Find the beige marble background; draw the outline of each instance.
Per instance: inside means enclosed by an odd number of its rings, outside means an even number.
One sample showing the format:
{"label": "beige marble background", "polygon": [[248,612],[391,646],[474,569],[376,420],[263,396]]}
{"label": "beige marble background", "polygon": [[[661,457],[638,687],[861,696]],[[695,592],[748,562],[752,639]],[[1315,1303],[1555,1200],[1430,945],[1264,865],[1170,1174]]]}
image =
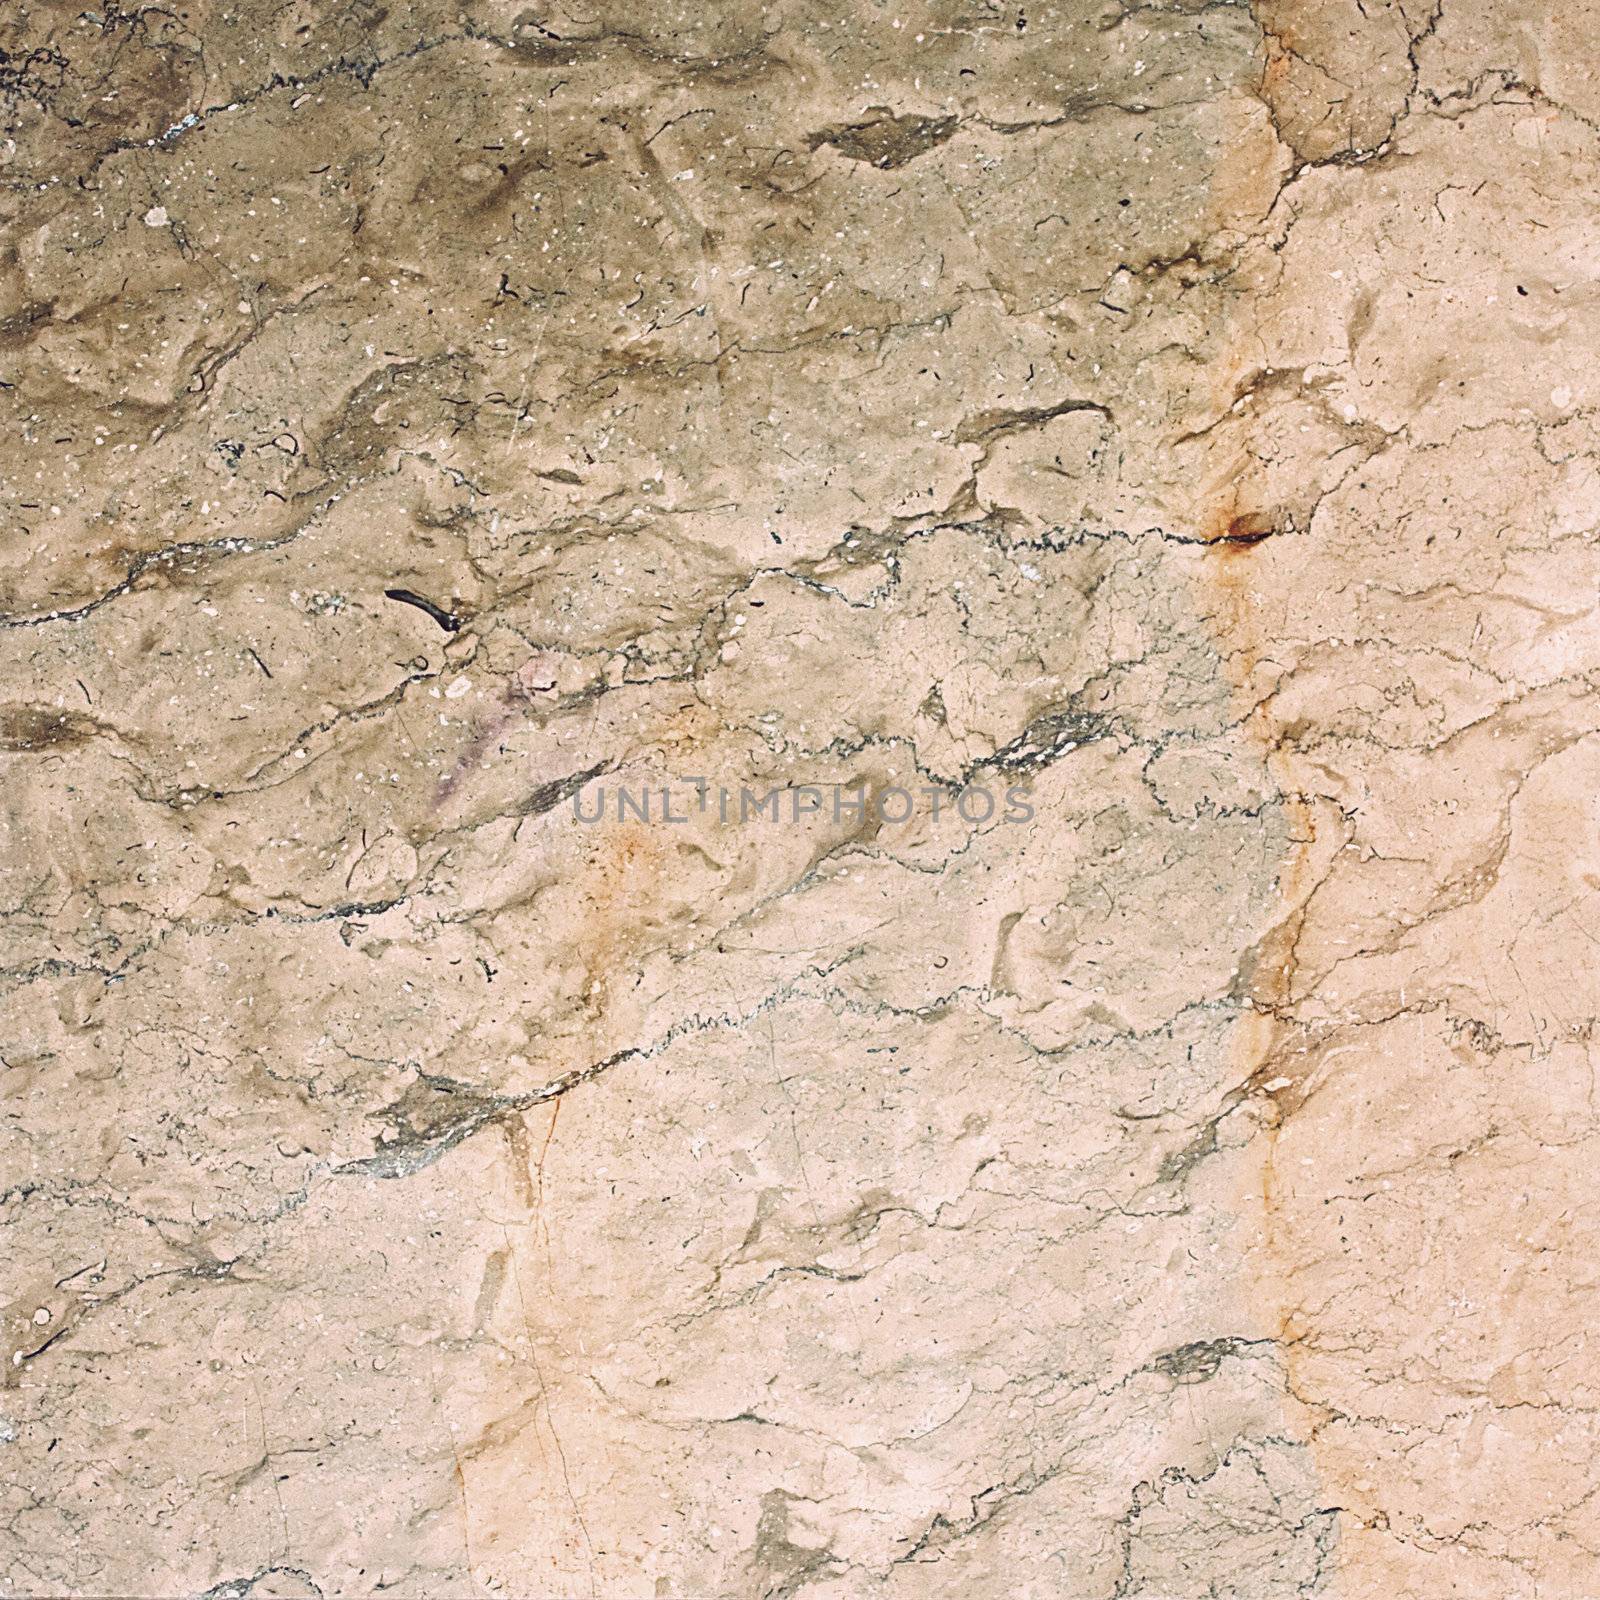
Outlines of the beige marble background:
{"label": "beige marble background", "polygon": [[[1583,0],[1342,0],[500,5],[493,0],[169,0],[164,6],[13,0],[0,22],[0,1596],[1059,1600],[1579,1600],[1600,1595],[1595,1024],[1599,922],[1600,12]],[[616,791],[684,781],[936,790],[905,824],[822,811],[773,824],[618,819]],[[950,803],[962,786],[1026,789],[1030,820],[969,822]]]}

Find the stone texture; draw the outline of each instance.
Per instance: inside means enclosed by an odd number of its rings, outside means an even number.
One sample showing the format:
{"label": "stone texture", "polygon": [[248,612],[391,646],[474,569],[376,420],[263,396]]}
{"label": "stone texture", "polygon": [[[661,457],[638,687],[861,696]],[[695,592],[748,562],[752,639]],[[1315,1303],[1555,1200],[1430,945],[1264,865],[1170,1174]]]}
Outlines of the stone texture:
{"label": "stone texture", "polygon": [[[1600,91],[1592,5],[1334,0],[584,6],[240,0],[101,10],[19,0],[0,19],[0,822],[0,1595],[99,1596],[1154,1600],[1576,1600],[1600,1594],[1595,982],[1600,930],[1600,375]],[[793,798],[839,785],[914,798],[905,822]],[[781,791],[778,819],[737,815],[739,791]],[[685,821],[618,805],[667,787]],[[955,797],[1013,795],[977,821]]]}

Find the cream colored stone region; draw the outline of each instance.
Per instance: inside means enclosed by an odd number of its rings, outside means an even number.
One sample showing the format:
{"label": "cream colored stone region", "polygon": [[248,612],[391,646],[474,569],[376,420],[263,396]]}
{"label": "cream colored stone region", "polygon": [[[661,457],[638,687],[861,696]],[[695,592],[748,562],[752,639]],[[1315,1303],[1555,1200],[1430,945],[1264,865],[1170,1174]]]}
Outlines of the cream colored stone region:
{"label": "cream colored stone region", "polygon": [[1595,1014],[1600,968],[1600,11],[1579,0],[1071,0],[514,7],[489,0],[218,0],[98,7],[16,0],[0,19],[0,1596],[231,1600],[989,1600],[1598,1600],[1600,1560]]}

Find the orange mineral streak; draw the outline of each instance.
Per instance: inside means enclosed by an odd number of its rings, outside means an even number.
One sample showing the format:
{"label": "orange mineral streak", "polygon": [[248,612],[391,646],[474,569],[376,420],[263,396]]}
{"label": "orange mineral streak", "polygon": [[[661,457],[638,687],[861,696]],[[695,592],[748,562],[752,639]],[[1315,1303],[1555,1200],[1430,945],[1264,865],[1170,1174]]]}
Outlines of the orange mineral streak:
{"label": "orange mineral streak", "polygon": [[1255,542],[1237,541],[1238,514],[1231,514],[1223,524],[1235,531],[1231,542],[1214,542],[1206,549],[1198,577],[1206,613],[1213,619],[1238,714],[1285,803],[1289,843],[1278,867],[1274,921],[1242,972],[1242,997],[1248,1006],[1229,1037],[1230,1080],[1254,1101],[1262,1126],[1255,1148],[1260,1151],[1258,1242],[1253,1258],[1259,1293],[1277,1337],[1291,1395],[1303,1397],[1296,1373],[1296,1340],[1305,1334],[1291,1280],[1291,1220],[1284,1211],[1291,1193],[1278,1168],[1278,1140],[1284,1124],[1304,1097],[1298,1060],[1289,1050],[1295,1031],[1286,1017],[1294,996],[1294,955],[1310,894],[1317,884],[1317,814],[1304,797],[1294,755],[1256,678],[1256,668],[1273,645],[1262,629],[1255,587],[1262,561]]}
{"label": "orange mineral streak", "polygon": [[[667,916],[668,868],[677,846],[673,830],[633,819],[618,820],[616,789],[623,785],[637,794],[650,789],[653,808],[660,789],[674,773],[694,772],[709,760],[704,748],[714,729],[714,721],[696,700],[660,712],[638,749],[641,765],[607,780],[605,819],[587,830],[593,841],[579,889],[590,913],[576,945],[583,970],[585,1009],[597,1027],[604,1015],[607,993],[631,983],[645,933]],[[616,1047],[596,1034],[595,1044],[604,1044],[601,1055]]]}
{"label": "orange mineral streak", "polygon": [[[1242,997],[1249,1007],[1236,1023],[1229,1042],[1230,1080],[1254,1105],[1262,1126],[1255,1148],[1260,1151],[1259,1195],[1242,1199],[1246,1214],[1257,1205],[1259,1242],[1251,1257],[1256,1278],[1251,1291],[1278,1340],[1290,1397],[1303,1409],[1300,1422],[1307,1442],[1315,1450],[1319,1416],[1300,1379],[1297,1343],[1308,1332],[1293,1286],[1294,1234],[1291,1187],[1278,1168],[1278,1147],[1283,1124],[1304,1099],[1300,1058],[1291,1049],[1296,1034],[1287,1016],[1294,997],[1296,951],[1307,901],[1317,882],[1317,818],[1286,729],[1276,717],[1268,677],[1258,669],[1274,652],[1262,605],[1263,542],[1270,534],[1270,518],[1263,512],[1242,507],[1236,479],[1222,487],[1206,506],[1198,536],[1205,542],[1196,579],[1200,612],[1208,618],[1232,692],[1233,710],[1284,800],[1289,842],[1278,869],[1275,888],[1277,904],[1270,931],[1258,942],[1241,974]],[[1316,1462],[1327,1494],[1333,1492],[1329,1461],[1319,1454]]]}
{"label": "orange mineral streak", "polygon": [[604,1010],[606,991],[623,976],[637,942],[636,934],[653,918],[653,905],[668,860],[663,830],[643,822],[611,820],[601,825],[584,883],[584,895],[591,914],[577,941],[586,987],[586,1004],[597,1019]]}
{"label": "orange mineral streak", "polygon": [[[715,720],[697,700],[657,709],[641,732],[627,762],[599,781],[605,792],[604,817],[577,830],[584,854],[574,885],[585,914],[573,943],[575,995],[582,1021],[574,1037],[575,1054],[559,1064],[561,1072],[580,1069],[634,1042],[629,1025],[613,1014],[615,1002],[633,991],[641,958],[670,916],[672,881],[669,869],[678,858],[681,830],[618,815],[618,789],[625,788],[641,799],[648,790],[651,818],[657,817],[661,786],[671,784],[673,775],[700,771],[717,764],[706,748],[715,731]],[[682,785],[674,785],[677,808],[684,805]],[[596,797],[585,802],[592,811]]]}
{"label": "orange mineral streak", "polygon": [[[560,1298],[558,1255],[553,1249],[548,1206],[559,1206],[559,1181],[546,1173],[562,1099],[558,1098],[514,1121],[506,1149],[528,1230],[506,1238],[519,1309],[527,1339],[529,1372],[513,1408],[481,1430],[470,1454],[492,1460],[499,1475],[515,1470],[524,1476],[534,1503],[563,1522],[561,1554],[550,1558],[564,1592],[575,1592],[579,1573],[587,1571],[593,1593],[594,1548],[573,1479],[579,1457],[564,1442],[571,1416],[562,1409],[558,1385],[540,1352],[555,1341],[546,1324],[533,1309]],[[613,996],[629,986],[642,932],[658,919],[669,852],[667,830],[637,821],[617,822],[613,786],[607,784],[607,820],[585,829],[590,851],[579,881],[587,914],[576,940],[578,998],[583,1016],[574,1053],[561,1070],[578,1069],[616,1050],[608,1015]],[[568,1116],[584,1115],[580,1097]],[[501,1573],[516,1570],[515,1558]],[[508,1545],[517,1542],[502,1530]]]}
{"label": "orange mineral streak", "polygon": [[[1264,500],[1248,426],[1216,433],[1200,474],[1193,534],[1204,544],[1195,577],[1197,610],[1211,628],[1236,717],[1283,799],[1289,839],[1276,875],[1274,917],[1239,974],[1245,1009],[1229,1037],[1230,1082],[1251,1101],[1261,1123],[1258,1189],[1240,1194],[1245,1222],[1255,1209],[1258,1243],[1249,1258],[1255,1279],[1248,1290],[1277,1339],[1290,1399],[1328,1495],[1338,1496],[1333,1464],[1317,1446],[1319,1410],[1308,1400],[1297,1348],[1309,1327],[1297,1304],[1292,1189],[1279,1167],[1279,1141],[1284,1124],[1304,1099],[1303,1075],[1289,1015],[1295,992],[1295,955],[1309,897],[1317,884],[1317,815],[1306,794],[1315,792],[1295,753],[1296,743],[1276,714],[1271,675],[1261,669],[1275,654],[1268,609],[1263,603],[1265,572],[1281,584],[1284,568],[1270,557],[1277,528],[1274,508]],[[1284,147],[1246,111],[1224,148],[1214,176],[1212,210],[1219,227],[1226,227],[1237,209],[1273,191],[1283,170]],[[1259,370],[1264,350],[1254,330],[1224,355],[1214,374],[1208,419],[1229,413],[1248,374]],[[1283,54],[1268,47],[1268,78]],[[1287,42],[1284,30],[1269,29],[1269,44]]]}

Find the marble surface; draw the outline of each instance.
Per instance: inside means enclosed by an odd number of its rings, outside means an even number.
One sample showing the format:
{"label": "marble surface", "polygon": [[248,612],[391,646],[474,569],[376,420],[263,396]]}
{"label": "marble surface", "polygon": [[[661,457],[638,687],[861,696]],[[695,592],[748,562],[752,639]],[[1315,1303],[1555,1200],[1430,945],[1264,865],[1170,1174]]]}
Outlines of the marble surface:
{"label": "marble surface", "polygon": [[0,1089],[0,1596],[847,1600],[1580,1600],[1600,1593],[1595,1001],[1600,931],[1600,281],[1600,9],[1587,0],[1340,0],[504,5],[488,0],[214,0],[101,8],[17,0],[0,14]]}

